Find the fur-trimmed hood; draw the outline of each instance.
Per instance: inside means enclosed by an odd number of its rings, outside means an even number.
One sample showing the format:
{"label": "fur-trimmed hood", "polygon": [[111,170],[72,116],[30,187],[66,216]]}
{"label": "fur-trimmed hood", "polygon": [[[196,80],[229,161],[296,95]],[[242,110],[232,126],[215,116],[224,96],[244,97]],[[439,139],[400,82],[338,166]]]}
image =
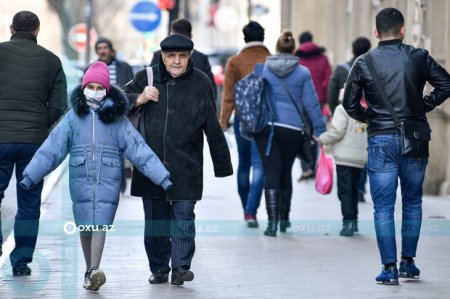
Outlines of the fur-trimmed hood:
{"label": "fur-trimmed hood", "polygon": [[[118,120],[127,114],[129,110],[129,104],[127,98],[125,94],[122,90],[115,86],[111,86],[110,91],[107,95],[104,103],[102,107],[97,110],[98,115],[100,120],[105,123],[111,123]],[[78,116],[83,117],[90,113],[90,108],[86,102],[86,98],[80,85],[73,90],[71,97],[71,103],[73,108],[75,112]]]}

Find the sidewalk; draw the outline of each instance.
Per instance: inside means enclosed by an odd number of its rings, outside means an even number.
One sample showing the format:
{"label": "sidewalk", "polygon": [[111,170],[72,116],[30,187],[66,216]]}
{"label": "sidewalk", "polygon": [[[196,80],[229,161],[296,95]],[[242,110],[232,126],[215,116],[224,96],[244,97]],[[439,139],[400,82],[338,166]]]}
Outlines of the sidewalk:
{"label": "sidewalk", "polygon": [[[315,193],[313,181],[296,183],[300,172],[298,162],[294,166],[293,175],[294,187],[291,218],[294,226],[287,233],[271,238],[263,235],[267,219],[263,199],[259,211],[259,229],[246,228],[236,189],[235,176],[220,179],[214,177],[208,149],[205,148],[204,197],[196,206],[197,222],[196,252],[192,266],[196,279],[179,288],[169,284],[150,285],[147,280],[150,274],[143,244],[143,212],[141,199],[123,195],[117,214],[114,232],[108,233],[101,267],[106,273],[107,281],[98,294],[87,291],[82,288],[84,261],[77,234],[64,233],[64,227],[70,232],[71,226],[65,224],[73,219],[68,188],[68,173],[56,185],[42,209],[40,232],[34,260],[30,265],[33,271],[32,275],[27,277],[12,277],[10,263],[5,263],[0,270],[0,298],[135,298],[363,298],[450,298],[450,262],[448,258],[450,247],[450,198],[424,197],[424,219],[418,253],[417,264],[422,271],[422,279],[418,281],[401,281],[399,286],[378,286],[374,279],[381,269],[372,220],[373,207],[367,195],[368,202],[360,204],[360,234],[352,238],[339,237],[341,225],[340,204],[337,198],[335,185],[332,194],[325,196]],[[231,150],[235,170],[238,165],[234,146]],[[399,217],[400,210],[398,205],[395,213]]]}

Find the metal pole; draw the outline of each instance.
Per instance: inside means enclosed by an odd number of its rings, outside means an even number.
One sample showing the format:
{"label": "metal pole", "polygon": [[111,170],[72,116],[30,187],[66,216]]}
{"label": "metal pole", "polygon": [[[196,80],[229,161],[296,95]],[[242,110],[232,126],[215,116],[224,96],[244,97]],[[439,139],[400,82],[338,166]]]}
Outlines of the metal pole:
{"label": "metal pole", "polygon": [[247,0],[248,5],[247,10],[247,15],[249,22],[251,19],[251,2],[252,2],[251,0]]}
{"label": "metal pole", "polygon": [[90,59],[90,39],[91,25],[92,5],[92,0],[86,0],[85,5],[85,13],[86,33],[86,40],[85,59],[85,66],[89,65]]}

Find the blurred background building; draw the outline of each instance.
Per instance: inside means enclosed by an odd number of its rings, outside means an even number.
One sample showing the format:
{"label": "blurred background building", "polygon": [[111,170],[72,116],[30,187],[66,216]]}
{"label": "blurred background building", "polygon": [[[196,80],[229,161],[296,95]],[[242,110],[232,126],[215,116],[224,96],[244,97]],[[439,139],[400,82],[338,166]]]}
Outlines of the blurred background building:
{"label": "blurred background building", "polygon": [[[2,1],[0,8],[0,42],[10,39],[9,27],[14,14],[21,10],[31,10],[39,16],[41,21],[41,28],[38,38],[38,43],[54,52],[62,58],[71,88],[79,81],[80,71],[87,63],[97,58],[93,46],[97,36],[103,36],[112,40],[117,51],[117,56],[133,65],[136,69],[149,63],[153,52],[159,48],[159,41],[167,35],[170,21],[178,17],[185,17],[191,20],[193,27],[193,38],[196,48],[209,54],[219,87],[223,76],[223,70],[227,58],[244,45],[241,29],[251,19],[260,22],[266,30],[266,45],[274,53],[276,40],[282,29],[290,29],[296,36],[307,29],[313,33],[315,42],[327,49],[326,53],[334,66],[341,62],[351,58],[351,43],[357,36],[365,36],[371,39],[374,46],[377,42],[373,33],[375,15],[380,9],[390,6],[397,7],[404,13],[406,21],[406,33],[405,42],[428,49],[433,57],[450,71],[450,1],[444,0],[150,0],[159,10],[160,15],[153,14],[143,18],[158,23],[154,30],[146,32],[138,31],[130,19],[137,17],[132,12],[139,0],[17,0],[15,1]],[[428,115],[433,131],[431,146],[431,153],[424,191],[429,194],[450,194],[450,106],[445,102],[441,107]],[[80,23],[92,28],[91,39],[87,38],[86,30],[74,26]]]}

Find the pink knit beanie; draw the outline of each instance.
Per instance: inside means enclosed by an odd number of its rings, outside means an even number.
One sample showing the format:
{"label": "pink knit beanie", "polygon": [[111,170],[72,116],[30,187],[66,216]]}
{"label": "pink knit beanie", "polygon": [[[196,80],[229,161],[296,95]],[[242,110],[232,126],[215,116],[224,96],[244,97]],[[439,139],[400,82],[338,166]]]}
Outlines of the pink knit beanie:
{"label": "pink knit beanie", "polygon": [[82,82],[82,89],[84,89],[87,84],[90,83],[96,83],[100,84],[105,87],[105,88],[108,94],[109,93],[110,87],[110,74],[108,66],[104,63],[100,61],[97,61],[89,67],[84,76]]}

